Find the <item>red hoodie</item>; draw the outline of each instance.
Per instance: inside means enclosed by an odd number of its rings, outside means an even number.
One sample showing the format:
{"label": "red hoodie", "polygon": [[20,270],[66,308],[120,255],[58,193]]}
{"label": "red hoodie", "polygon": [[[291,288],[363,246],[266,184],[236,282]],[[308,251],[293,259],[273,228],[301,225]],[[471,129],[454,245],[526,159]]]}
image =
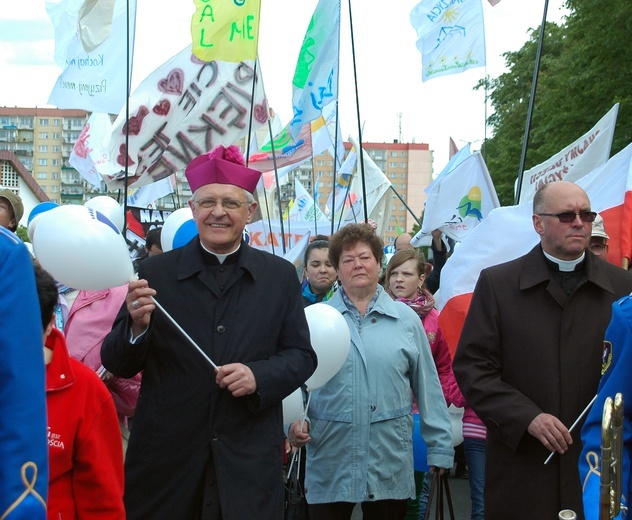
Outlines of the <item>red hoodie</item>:
{"label": "red hoodie", "polygon": [[69,356],[63,334],[54,328],[46,341],[46,346],[53,351],[52,361],[46,366],[46,394],[48,413],[49,475],[48,520],[89,519],[125,519],[123,500],[123,453],[117,415],[111,395],[99,377],[89,368]]}

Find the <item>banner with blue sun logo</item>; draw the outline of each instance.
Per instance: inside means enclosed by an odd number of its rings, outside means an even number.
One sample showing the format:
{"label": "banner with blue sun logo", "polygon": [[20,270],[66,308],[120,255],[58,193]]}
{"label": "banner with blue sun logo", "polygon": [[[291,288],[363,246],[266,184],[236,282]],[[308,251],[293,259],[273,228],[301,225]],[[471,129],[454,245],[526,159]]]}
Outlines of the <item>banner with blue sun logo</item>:
{"label": "banner with blue sun logo", "polygon": [[422,0],[411,12],[410,21],[417,33],[416,45],[422,55],[422,81],[449,74],[459,73],[471,68],[484,66],[486,62],[485,40],[483,10],[481,0]]}
{"label": "banner with blue sun logo", "polygon": [[481,154],[478,151],[465,159],[446,175],[441,178],[428,192],[422,227],[420,233],[427,234],[438,228],[451,238],[457,241],[462,241],[489,213],[493,209],[500,205],[493,183]]}

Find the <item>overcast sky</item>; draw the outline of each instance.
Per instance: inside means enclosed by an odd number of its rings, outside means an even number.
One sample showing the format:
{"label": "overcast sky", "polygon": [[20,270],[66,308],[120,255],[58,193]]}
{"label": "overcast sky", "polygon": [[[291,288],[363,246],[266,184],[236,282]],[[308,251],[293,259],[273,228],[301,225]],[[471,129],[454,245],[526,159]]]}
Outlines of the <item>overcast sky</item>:
{"label": "overcast sky", "polygon": [[[407,142],[428,143],[435,154],[434,170],[439,172],[448,161],[448,137],[453,137],[459,148],[469,141],[476,150],[485,135],[485,113],[484,94],[471,89],[486,73],[495,78],[505,70],[502,53],[519,49],[527,39],[529,29],[538,26],[543,18],[544,0],[503,0],[494,7],[483,0],[487,51],[487,66],[469,70],[464,73],[436,78],[425,83],[421,82],[421,57],[415,46],[416,34],[409,21],[409,15],[418,0],[351,0],[357,65],[360,118],[364,125],[363,141],[388,142],[399,138],[399,116],[401,112],[401,138]],[[45,106],[54,83],[61,70],[54,62],[53,28],[46,12],[44,0],[18,0],[3,3],[0,19],[0,106]],[[269,102],[286,124],[291,116],[292,79],[301,42],[317,0],[262,0],[259,48],[262,75]],[[190,22],[194,7],[193,0],[138,0],[136,41],[132,82],[134,88],[151,72],[190,43]],[[342,0],[340,87],[339,101],[341,126],[344,137],[358,134],[349,24],[349,1]],[[547,21],[560,21],[564,13],[562,9],[563,0],[550,0]]]}

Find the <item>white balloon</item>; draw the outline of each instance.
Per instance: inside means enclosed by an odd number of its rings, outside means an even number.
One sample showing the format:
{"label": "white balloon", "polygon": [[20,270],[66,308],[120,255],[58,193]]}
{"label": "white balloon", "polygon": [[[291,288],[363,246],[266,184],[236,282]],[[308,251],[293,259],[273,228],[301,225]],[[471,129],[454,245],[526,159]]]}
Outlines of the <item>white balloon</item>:
{"label": "white balloon", "polygon": [[58,207],[44,213],[40,219],[34,233],[33,244],[36,255],[43,268],[49,272],[56,280],[75,289],[98,290],[115,287],[128,283],[133,278],[133,268],[127,245],[121,234],[116,231],[114,224],[92,209],[84,206],[68,205]]}
{"label": "white balloon", "polygon": [[32,241],[33,239],[35,229],[39,221],[44,213],[59,206],[60,205],[51,201],[47,201],[38,204],[31,211],[28,218],[27,233],[30,240]]}
{"label": "white balloon", "polygon": [[125,218],[123,207],[114,199],[108,196],[97,196],[85,202],[84,206],[98,211],[108,218],[117,228],[120,231],[124,228]]}
{"label": "white balloon", "polygon": [[282,401],[283,409],[283,424],[286,425],[293,423],[302,418],[304,409],[303,404],[303,395],[300,387]]}
{"label": "white balloon", "polygon": [[306,382],[308,390],[313,390],[322,386],[338,373],[348,355],[350,344],[350,333],[346,321],[340,312],[331,306],[323,303],[317,303],[306,308],[305,312],[310,331],[311,343],[318,357],[318,365],[314,373]]}
{"label": "white balloon", "polygon": [[163,252],[167,252],[173,250],[173,240],[177,231],[184,222],[194,219],[190,207],[184,207],[175,211],[168,216],[163,225],[161,235],[161,243]]}

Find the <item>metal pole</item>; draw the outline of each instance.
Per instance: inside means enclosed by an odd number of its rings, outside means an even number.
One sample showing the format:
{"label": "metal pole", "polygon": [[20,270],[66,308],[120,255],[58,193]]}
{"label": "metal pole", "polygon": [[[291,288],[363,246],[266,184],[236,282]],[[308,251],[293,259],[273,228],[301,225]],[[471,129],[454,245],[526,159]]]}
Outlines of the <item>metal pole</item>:
{"label": "metal pole", "polygon": [[541,24],[535,64],[532,82],[531,96],[530,96],[527,119],[525,127],[525,132],[518,176],[517,187],[515,197],[515,204],[519,204],[525,165],[533,110],[537,86],[538,77],[546,25],[546,21],[548,8],[548,0],[545,0],[542,23]]}

